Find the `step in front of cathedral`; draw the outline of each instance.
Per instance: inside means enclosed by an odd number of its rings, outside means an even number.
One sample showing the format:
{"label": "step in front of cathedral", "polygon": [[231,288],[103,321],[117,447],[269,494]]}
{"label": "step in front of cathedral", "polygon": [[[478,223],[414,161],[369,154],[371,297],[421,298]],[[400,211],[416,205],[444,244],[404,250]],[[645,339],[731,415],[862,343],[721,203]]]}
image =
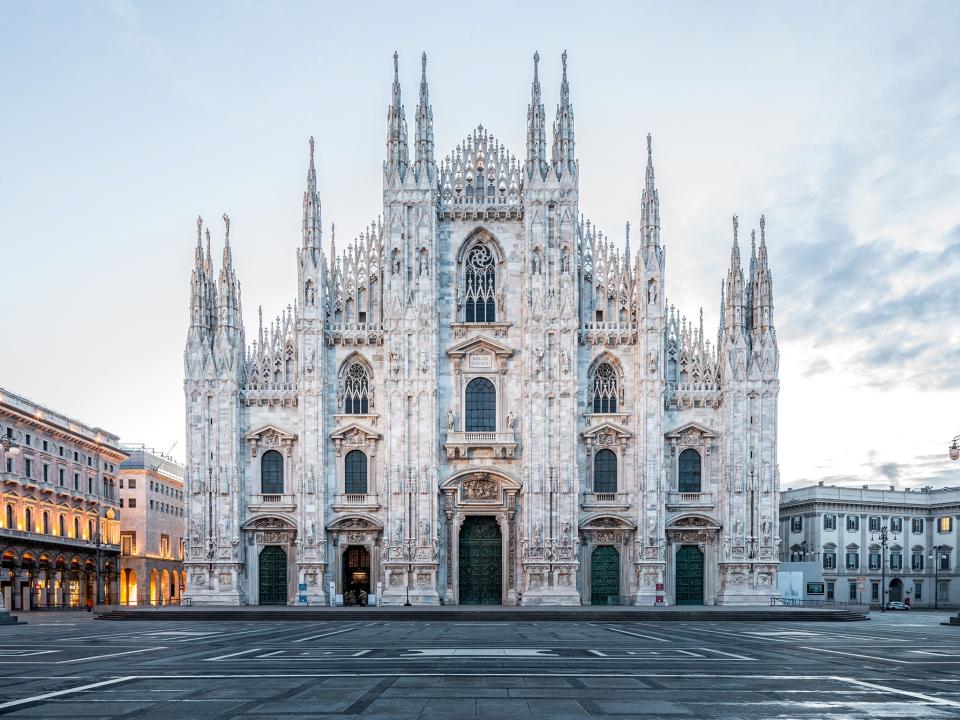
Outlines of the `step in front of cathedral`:
{"label": "step in front of cathedral", "polygon": [[504,607],[464,608],[451,607],[427,608],[369,607],[365,608],[241,607],[226,607],[139,609],[117,609],[97,614],[99,620],[242,621],[364,621],[474,622],[478,621],[515,622],[566,622],[723,621],[746,622],[769,621],[788,621],[849,622],[869,619],[869,612],[846,609],[772,607],[768,608],[747,607],[655,608],[590,608],[540,607],[526,608]]}

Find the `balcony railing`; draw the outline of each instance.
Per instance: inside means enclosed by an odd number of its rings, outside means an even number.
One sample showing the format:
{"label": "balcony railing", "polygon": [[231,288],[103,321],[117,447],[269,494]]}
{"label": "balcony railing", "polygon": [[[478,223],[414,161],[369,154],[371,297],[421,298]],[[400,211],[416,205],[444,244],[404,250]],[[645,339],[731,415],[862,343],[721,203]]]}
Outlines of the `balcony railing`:
{"label": "balcony railing", "polygon": [[685,508],[708,508],[714,505],[713,493],[707,492],[672,492],[668,494],[667,503],[668,507]]}
{"label": "balcony railing", "polygon": [[378,494],[362,493],[340,493],[335,495],[334,499],[333,508],[338,511],[357,510],[363,509],[368,510],[375,510],[379,508]]}
{"label": "balcony railing", "polygon": [[269,494],[254,494],[251,498],[249,504],[249,509],[254,512],[271,510],[280,511],[284,510],[291,511],[295,509],[296,505],[293,494]]}
{"label": "balcony railing", "polygon": [[582,499],[581,504],[584,509],[590,509],[592,508],[614,510],[612,509],[629,509],[629,504],[628,493],[614,492],[606,492],[600,493],[588,492],[584,492]]}
{"label": "balcony railing", "polygon": [[500,459],[513,459],[517,444],[515,431],[462,431],[448,430],[444,444],[449,459],[466,459],[474,456],[478,450],[485,451]]}

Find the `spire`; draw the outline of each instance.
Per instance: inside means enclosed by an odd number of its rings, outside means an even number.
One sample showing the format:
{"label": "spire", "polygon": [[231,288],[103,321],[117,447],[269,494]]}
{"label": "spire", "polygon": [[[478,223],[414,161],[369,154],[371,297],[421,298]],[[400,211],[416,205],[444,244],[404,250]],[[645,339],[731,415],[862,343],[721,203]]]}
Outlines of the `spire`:
{"label": "spire", "polygon": [[398,53],[394,52],[393,56],[394,66],[394,74],[391,103],[388,109],[388,119],[387,157],[385,169],[398,172],[401,178],[404,176],[409,159],[407,141],[407,130],[401,96],[398,69]]}
{"label": "spire", "polygon": [[313,135],[309,140],[309,160],[306,189],[304,193],[303,206],[303,249],[319,250],[321,246],[321,207],[317,187],[315,164],[315,145]]}
{"label": "spire", "polygon": [[768,255],[765,240],[765,217],[761,215],[760,222],[761,241],[756,261],[755,276],[753,280],[752,306],[753,318],[753,327],[755,331],[763,333],[773,328],[772,278],[768,264]]}
{"label": "spire", "polygon": [[197,216],[197,242],[195,250],[195,265],[191,275],[191,329],[204,330],[209,330],[210,311],[208,305],[208,286],[205,268],[202,240],[203,222],[202,217]]}
{"label": "spire", "polygon": [[432,108],[429,103],[428,85],[426,75],[427,57],[425,51],[422,55],[422,67],[419,102],[416,114],[416,133],[415,137],[416,151],[416,171],[418,179],[426,171],[428,180],[432,181],[434,174],[434,145]]}
{"label": "spire", "polygon": [[731,250],[731,258],[726,285],[726,298],[724,314],[726,327],[735,334],[739,333],[743,328],[744,294],[744,281],[740,253],[738,233],[739,227],[738,215],[733,215],[732,219],[733,233],[733,242]]}
{"label": "spire", "polygon": [[655,183],[652,155],[652,137],[648,132],[647,139],[647,154],[645,184],[641,200],[642,218],[642,238],[643,246],[658,248],[660,244],[660,227],[659,198]]}
{"label": "spire", "polygon": [[218,286],[218,314],[220,327],[239,328],[239,311],[238,284],[232,263],[232,254],[229,242],[230,228],[230,218],[225,212],[222,217],[225,227],[225,240],[222,265]]}
{"label": "spire", "polygon": [[541,91],[538,73],[539,53],[535,51],[534,58],[534,75],[531,92],[531,101],[528,107],[527,136],[527,174],[531,179],[537,173],[541,178],[545,177],[547,168],[545,154],[545,115],[541,97]]}
{"label": "spire", "polygon": [[567,74],[567,54],[565,50],[562,55],[562,76],[560,96],[560,102],[557,109],[557,115],[553,128],[554,135],[553,139],[552,158],[553,165],[559,179],[566,172],[574,172],[576,163],[574,149],[574,116],[570,96],[569,84]]}

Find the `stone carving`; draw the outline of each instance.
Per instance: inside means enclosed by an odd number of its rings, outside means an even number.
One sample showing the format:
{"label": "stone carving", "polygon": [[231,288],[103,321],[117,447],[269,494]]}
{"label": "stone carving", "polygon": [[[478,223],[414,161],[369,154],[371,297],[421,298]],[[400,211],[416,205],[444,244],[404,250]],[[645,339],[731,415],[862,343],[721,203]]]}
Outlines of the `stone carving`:
{"label": "stone carving", "polygon": [[498,499],[499,495],[499,484],[493,480],[485,473],[475,473],[472,477],[462,482],[465,498],[468,500],[489,500]]}

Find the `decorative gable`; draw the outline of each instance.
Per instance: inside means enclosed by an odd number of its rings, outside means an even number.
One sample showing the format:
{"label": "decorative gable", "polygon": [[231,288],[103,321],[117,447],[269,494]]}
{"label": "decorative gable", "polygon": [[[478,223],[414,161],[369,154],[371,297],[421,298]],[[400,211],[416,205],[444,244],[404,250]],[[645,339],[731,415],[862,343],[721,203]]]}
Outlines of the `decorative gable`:
{"label": "decorative gable", "polygon": [[291,445],[297,440],[297,435],[284,430],[276,426],[268,424],[248,433],[245,438],[251,449],[251,454],[254,458],[262,451],[273,449],[281,449],[288,450]]}
{"label": "decorative gable", "polygon": [[337,455],[341,454],[342,448],[354,448],[367,447],[372,451],[378,441],[382,439],[382,434],[365,425],[358,422],[352,422],[338,429],[329,435],[334,444]]}

